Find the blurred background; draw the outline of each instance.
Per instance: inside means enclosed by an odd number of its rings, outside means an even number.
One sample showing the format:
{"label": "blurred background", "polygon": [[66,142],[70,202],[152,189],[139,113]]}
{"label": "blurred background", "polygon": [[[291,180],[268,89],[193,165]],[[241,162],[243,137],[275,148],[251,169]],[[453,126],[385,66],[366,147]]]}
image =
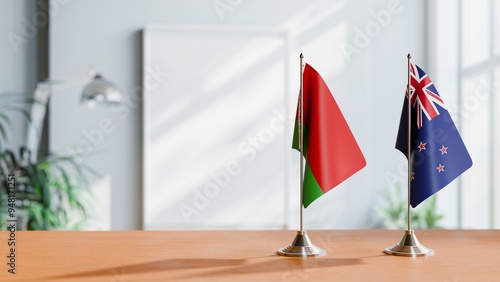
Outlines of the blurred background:
{"label": "blurred background", "polygon": [[[500,227],[500,150],[497,145],[500,139],[500,2],[492,0],[429,1],[383,0],[347,1],[181,0],[2,0],[0,12],[0,79],[2,174],[16,171],[18,215],[25,214],[28,229],[130,230],[136,229],[297,229],[299,216],[298,153],[290,148],[299,86],[299,54],[318,71],[329,86],[367,160],[366,167],[316,201],[304,211],[304,228],[309,229],[344,229],[405,228],[406,194],[406,159],[394,148],[407,79],[407,53],[431,77],[458,127],[474,163],[471,169],[412,212],[417,228],[486,229]],[[82,93],[97,70],[121,95],[121,103],[106,103],[101,96],[91,103],[82,103]],[[48,99],[46,114],[41,100],[32,99],[44,80]],[[7,187],[2,188],[2,209],[7,208],[9,195]],[[33,133],[40,141],[40,145],[30,146]]]}

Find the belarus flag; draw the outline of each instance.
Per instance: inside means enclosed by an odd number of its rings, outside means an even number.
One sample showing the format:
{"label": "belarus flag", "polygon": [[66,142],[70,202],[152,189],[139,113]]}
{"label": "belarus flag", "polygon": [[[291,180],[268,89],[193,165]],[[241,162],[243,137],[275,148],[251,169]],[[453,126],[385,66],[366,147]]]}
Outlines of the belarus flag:
{"label": "belarus flag", "polygon": [[[351,131],[331,93],[323,79],[310,65],[306,64],[303,73],[303,145],[304,149],[302,153],[306,160],[303,188],[303,207],[308,207],[313,201],[345,180],[367,165],[365,159]],[[293,142],[293,148],[300,151],[298,126],[300,121],[299,104],[297,111]]]}

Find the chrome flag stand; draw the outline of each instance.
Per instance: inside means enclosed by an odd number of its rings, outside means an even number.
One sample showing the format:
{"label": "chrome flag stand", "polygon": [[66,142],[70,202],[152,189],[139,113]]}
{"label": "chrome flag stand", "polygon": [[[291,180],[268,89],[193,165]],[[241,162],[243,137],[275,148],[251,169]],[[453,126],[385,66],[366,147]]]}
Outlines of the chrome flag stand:
{"label": "chrome flag stand", "polygon": [[299,257],[318,256],[325,255],[326,251],[314,245],[308,237],[306,230],[303,229],[303,175],[304,171],[303,158],[303,110],[303,55],[301,52],[300,57],[300,82],[299,105],[299,139],[300,161],[300,209],[300,228],[293,242],[289,245],[278,250],[276,254],[283,256]]}
{"label": "chrome flag stand", "polygon": [[421,244],[419,242],[411,227],[410,200],[411,169],[411,115],[410,82],[410,65],[411,56],[409,53],[407,57],[408,61],[408,83],[407,88],[408,102],[407,106],[408,116],[408,129],[407,144],[408,150],[407,154],[408,162],[408,194],[407,217],[408,227],[399,244],[386,248],[383,252],[390,255],[404,256],[415,257],[426,256],[430,256],[434,255],[434,250],[427,248]]}
{"label": "chrome flag stand", "polygon": [[386,248],[383,252],[390,255],[404,256],[415,257],[426,256],[430,256],[434,255],[434,250],[427,248],[421,244],[419,242],[413,230],[407,229],[409,230],[405,230],[405,233],[402,238],[399,244],[397,244],[391,247]]}
{"label": "chrome flag stand", "polygon": [[283,256],[301,257],[314,256],[321,256],[326,254],[326,251],[314,245],[310,240],[305,230],[297,231],[297,235],[292,243],[286,247],[282,248],[277,251],[277,254]]}

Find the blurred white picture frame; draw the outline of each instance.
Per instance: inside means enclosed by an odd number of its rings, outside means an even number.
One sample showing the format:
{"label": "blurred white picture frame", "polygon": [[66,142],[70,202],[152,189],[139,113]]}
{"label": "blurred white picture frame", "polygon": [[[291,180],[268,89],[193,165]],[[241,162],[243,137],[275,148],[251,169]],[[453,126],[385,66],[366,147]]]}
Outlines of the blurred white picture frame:
{"label": "blurred white picture frame", "polygon": [[287,33],[282,30],[242,27],[151,24],[143,30],[143,67],[142,138],[143,230],[164,229],[286,229],[289,206],[288,185],[291,149],[291,130],[293,126],[289,107],[290,47]]}

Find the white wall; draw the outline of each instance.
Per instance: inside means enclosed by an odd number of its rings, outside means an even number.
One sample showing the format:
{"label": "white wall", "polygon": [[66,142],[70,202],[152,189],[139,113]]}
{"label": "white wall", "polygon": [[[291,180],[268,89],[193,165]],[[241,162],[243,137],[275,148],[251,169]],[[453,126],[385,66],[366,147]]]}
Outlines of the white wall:
{"label": "white wall", "polygon": [[[91,65],[120,86],[128,101],[128,106],[120,109],[98,108],[91,110],[78,104],[80,91],[78,86],[56,91],[51,99],[50,145],[52,149],[82,151],[87,164],[102,173],[102,178],[95,180],[97,198],[102,205],[97,211],[98,223],[96,228],[111,229],[137,229],[141,227],[141,102],[134,98],[141,83],[141,31],[147,23],[230,25],[281,28],[290,31],[292,53],[305,52],[307,61],[319,71],[330,87],[364,153],[368,163],[367,167],[339,187],[322,197],[305,212],[306,228],[369,228],[377,191],[390,185],[389,176],[397,175],[399,165],[404,159],[394,147],[406,80],[406,53],[411,52],[414,60],[425,68],[424,1],[402,1],[391,9],[397,11],[387,23],[377,24],[375,20],[378,11],[387,10],[389,1],[376,0],[370,1],[227,1],[223,0],[187,1],[130,0],[84,1],[52,0],[53,5],[59,4],[61,10],[52,18],[50,34],[50,68],[52,77],[66,77],[81,73]],[[112,132],[106,133],[98,128],[103,119],[112,122]],[[353,53],[346,57],[340,48],[351,44]],[[372,36],[363,38],[358,31],[371,28]],[[295,98],[298,81],[291,86],[291,96]],[[214,4],[229,9],[218,14]],[[297,196],[293,196],[290,202],[295,204]]]}
{"label": "white wall", "polygon": [[[36,60],[36,29],[29,28],[32,17],[36,10],[34,1],[5,0],[0,3],[0,66],[0,93],[9,92],[26,93],[31,95],[34,90],[36,82],[37,61]],[[14,125],[13,129],[9,130],[9,147],[16,150],[19,145],[23,144],[26,128],[26,120],[18,114],[11,114]]]}

